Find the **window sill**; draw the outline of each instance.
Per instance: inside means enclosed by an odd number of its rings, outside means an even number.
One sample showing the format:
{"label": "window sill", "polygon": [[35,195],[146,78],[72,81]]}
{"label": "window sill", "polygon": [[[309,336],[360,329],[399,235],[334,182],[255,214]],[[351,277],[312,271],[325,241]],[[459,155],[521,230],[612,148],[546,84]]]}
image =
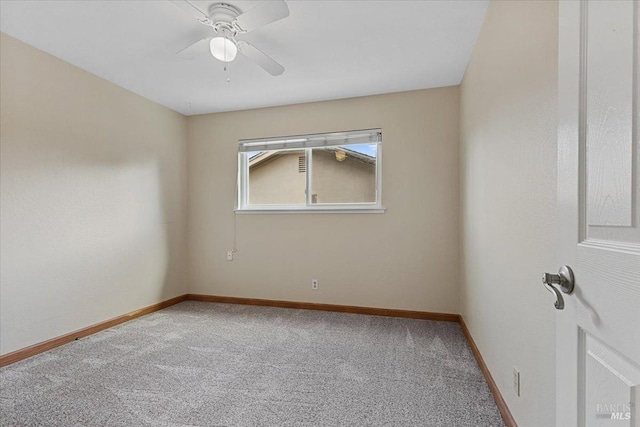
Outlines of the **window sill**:
{"label": "window sill", "polygon": [[374,207],[376,208],[338,208],[296,209],[241,209],[243,210],[236,209],[235,214],[245,215],[268,214],[380,214],[385,213],[386,208]]}

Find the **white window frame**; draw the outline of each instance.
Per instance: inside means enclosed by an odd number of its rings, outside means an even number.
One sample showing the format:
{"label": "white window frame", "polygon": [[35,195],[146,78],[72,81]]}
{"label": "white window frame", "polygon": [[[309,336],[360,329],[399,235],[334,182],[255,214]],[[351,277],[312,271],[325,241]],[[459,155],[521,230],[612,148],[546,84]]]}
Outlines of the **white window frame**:
{"label": "white window frame", "polygon": [[[236,213],[242,214],[261,213],[382,213],[386,210],[382,206],[382,129],[366,129],[362,130],[272,138],[248,139],[240,140],[238,144],[238,165]],[[314,148],[366,144],[377,144],[376,155],[376,202],[366,203],[311,203],[313,191],[312,184],[312,160]],[[305,205],[248,205],[249,193],[249,160],[248,153],[252,151],[285,150],[298,150],[303,149],[305,153],[305,162],[306,166],[305,177]]]}

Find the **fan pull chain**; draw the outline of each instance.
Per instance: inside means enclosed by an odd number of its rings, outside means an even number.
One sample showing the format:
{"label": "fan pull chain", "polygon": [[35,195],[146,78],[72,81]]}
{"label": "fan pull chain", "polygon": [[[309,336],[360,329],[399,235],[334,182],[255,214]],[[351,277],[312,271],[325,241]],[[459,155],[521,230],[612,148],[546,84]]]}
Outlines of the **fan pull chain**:
{"label": "fan pull chain", "polygon": [[[225,67],[224,69],[227,73],[227,83],[230,83],[230,68],[229,66],[230,62],[226,62],[225,63]],[[224,55],[225,61],[227,60],[227,43],[225,43],[224,46]],[[228,39],[225,34],[225,38],[228,42]]]}

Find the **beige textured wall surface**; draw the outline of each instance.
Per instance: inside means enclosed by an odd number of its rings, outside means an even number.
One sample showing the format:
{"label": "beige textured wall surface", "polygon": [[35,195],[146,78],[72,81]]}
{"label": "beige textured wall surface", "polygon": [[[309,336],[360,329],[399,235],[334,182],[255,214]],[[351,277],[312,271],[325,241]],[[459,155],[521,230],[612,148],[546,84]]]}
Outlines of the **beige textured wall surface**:
{"label": "beige textured wall surface", "polygon": [[[458,167],[459,91],[457,87],[445,88],[255,110],[188,117],[188,176],[189,292],[205,294],[315,302],[458,313],[459,233],[459,171]],[[234,205],[236,190],[237,144],[239,139],[329,132],[378,127],[383,129],[383,179],[382,202],[387,211],[383,214],[265,214],[236,216],[237,252],[233,261],[226,261],[225,252],[234,246]],[[320,279],[319,291],[311,291],[311,278]]]}
{"label": "beige textured wall surface", "polygon": [[14,39],[2,33],[0,40],[0,248],[0,352],[4,354],[185,293],[186,209],[186,118]]}
{"label": "beige textured wall surface", "polygon": [[[463,276],[461,294],[461,312],[498,386],[519,426],[552,426],[555,422],[554,390],[555,358],[554,332],[555,326],[554,298],[542,286],[540,276],[543,271],[557,272],[554,249],[556,190],[557,62],[558,3],[546,1],[493,1],[489,5],[480,34],[461,86],[462,253]],[[517,397],[512,386],[512,372],[514,365],[521,371],[521,396]]]}

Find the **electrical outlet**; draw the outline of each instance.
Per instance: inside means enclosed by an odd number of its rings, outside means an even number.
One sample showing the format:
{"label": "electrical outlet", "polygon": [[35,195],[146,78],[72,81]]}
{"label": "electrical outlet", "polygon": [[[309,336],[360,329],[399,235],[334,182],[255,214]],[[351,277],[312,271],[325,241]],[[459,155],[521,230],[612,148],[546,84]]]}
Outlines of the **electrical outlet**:
{"label": "electrical outlet", "polygon": [[227,261],[233,261],[233,252],[234,251],[231,250],[227,251]]}
{"label": "electrical outlet", "polygon": [[514,365],[513,370],[513,389],[517,396],[520,396],[520,373]]}
{"label": "electrical outlet", "polygon": [[312,283],[311,286],[312,290],[318,290],[319,286],[319,282],[318,279],[312,279]]}

